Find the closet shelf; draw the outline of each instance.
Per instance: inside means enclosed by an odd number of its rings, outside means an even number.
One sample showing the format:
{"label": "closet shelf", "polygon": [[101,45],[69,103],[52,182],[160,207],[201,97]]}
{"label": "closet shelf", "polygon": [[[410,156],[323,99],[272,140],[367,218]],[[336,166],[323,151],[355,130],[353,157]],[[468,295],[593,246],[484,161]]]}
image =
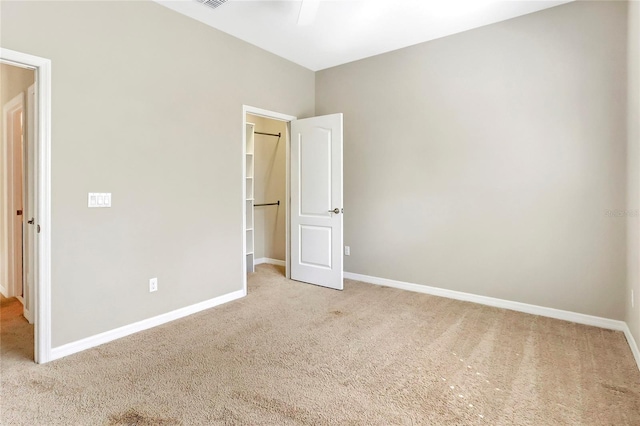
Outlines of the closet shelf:
{"label": "closet shelf", "polygon": [[245,172],[245,198],[246,208],[244,226],[246,230],[245,237],[246,272],[250,273],[255,271],[255,241],[254,236],[255,232],[254,215],[253,208],[255,193],[254,185],[255,181],[254,177],[255,171],[255,155],[254,136],[255,126],[247,122],[246,127],[245,154],[245,163],[246,167]]}

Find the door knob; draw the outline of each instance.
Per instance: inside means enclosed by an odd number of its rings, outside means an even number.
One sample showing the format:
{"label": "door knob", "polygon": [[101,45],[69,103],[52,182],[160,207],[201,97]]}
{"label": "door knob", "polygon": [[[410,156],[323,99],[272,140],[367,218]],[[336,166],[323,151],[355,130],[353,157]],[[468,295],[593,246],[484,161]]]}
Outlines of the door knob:
{"label": "door knob", "polygon": [[331,213],[339,214],[340,213],[340,209],[338,208],[336,208],[332,210],[329,210],[330,214]]}
{"label": "door knob", "polygon": [[34,219],[33,217],[26,223],[33,225],[34,223]]}

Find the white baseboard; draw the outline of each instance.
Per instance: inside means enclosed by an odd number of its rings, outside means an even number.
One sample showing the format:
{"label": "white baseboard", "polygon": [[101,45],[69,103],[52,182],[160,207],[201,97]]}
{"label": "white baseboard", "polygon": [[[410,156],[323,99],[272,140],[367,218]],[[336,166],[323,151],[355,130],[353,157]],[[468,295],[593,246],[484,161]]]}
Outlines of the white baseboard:
{"label": "white baseboard", "polygon": [[31,325],[32,324],[34,323],[32,314],[31,313],[26,307],[26,303],[24,298],[21,296],[16,296],[16,299],[22,304],[23,308],[23,315]]}
{"label": "white baseboard", "polygon": [[246,293],[243,289],[192,305],[121,327],[51,349],[50,361],[54,360],[124,337],[150,328],[155,327],[186,316],[244,297]]}
{"label": "white baseboard", "polygon": [[511,301],[440,288],[359,274],[344,272],[344,278],[368,283],[432,295],[447,298],[476,303],[536,315],[587,325],[624,332],[626,338],[638,367],[640,370],[640,351],[635,340],[632,335],[628,326],[624,321],[615,320],[568,311]]}
{"label": "white baseboard", "polygon": [[633,337],[627,324],[623,321],[616,320],[551,308],[500,299],[423,285],[352,273],[344,272],[344,278],[372,284],[390,287],[437,296],[447,298],[476,303],[536,315],[587,325],[624,332],[638,367],[640,370],[640,351]]}
{"label": "white baseboard", "polygon": [[10,297],[7,295],[9,294],[6,287],[0,284],[0,294],[6,298]]}
{"label": "white baseboard", "polygon": [[437,296],[476,303],[506,309],[583,324],[613,330],[624,331],[627,326],[625,322],[568,311],[528,304],[451,290],[411,283],[345,272],[343,277],[350,279],[368,283],[412,291]]}
{"label": "white baseboard", "polygon": [[27,320],[30,323],[28,324],[32,324],[34,323],[33,316],[30,311],[23,307],[23,315]]}
{"label": "white baseboard", "polygon": [[270,264],[280,266],[285,266],[285,261],[276,259],[268,258],[260,258],[255,260],[254,264],[257,265],[267,263],[265,264]]}
{"label": "white baseboard", "polygon": [[634,356],[634,357],[639,369],[640,369],[640,350],[627,324],[625,323],[624,333],[628,343]]}

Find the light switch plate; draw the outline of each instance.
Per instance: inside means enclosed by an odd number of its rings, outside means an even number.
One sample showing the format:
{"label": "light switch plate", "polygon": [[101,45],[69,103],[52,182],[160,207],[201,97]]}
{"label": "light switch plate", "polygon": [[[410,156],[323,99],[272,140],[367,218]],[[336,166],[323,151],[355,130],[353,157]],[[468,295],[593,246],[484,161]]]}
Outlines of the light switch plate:
{"label": "light switch plate", "polygon": [[111,193],[88,193],[88,208],[106,208],[111,207]]}

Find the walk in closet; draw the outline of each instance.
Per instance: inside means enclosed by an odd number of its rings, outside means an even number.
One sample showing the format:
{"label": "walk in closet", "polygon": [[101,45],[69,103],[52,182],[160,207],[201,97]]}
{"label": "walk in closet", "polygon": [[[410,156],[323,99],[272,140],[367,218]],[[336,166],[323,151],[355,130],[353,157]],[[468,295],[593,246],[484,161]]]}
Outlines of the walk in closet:
{"label": "walk in closet", "polygon": [[286,193],[286,126],[285,122],[247,114],[245,158],[246,212],[246,264],[248,273],[254,272],[256,265],[266,263],[284,266],[286,247],[286,210],[287,206]]}

